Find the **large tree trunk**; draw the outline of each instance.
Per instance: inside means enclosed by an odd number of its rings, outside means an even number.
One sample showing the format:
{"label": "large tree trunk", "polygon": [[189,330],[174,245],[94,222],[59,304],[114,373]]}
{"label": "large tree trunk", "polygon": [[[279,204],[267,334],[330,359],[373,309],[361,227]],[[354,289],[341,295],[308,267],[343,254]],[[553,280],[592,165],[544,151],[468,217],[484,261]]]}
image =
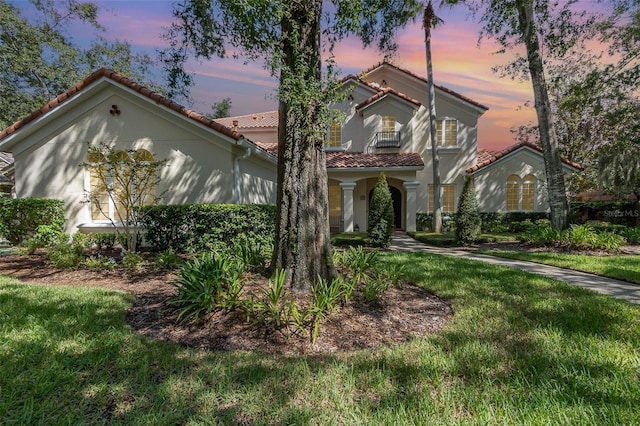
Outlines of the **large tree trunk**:
{"label": "large tree trunk", "polygon": [[431,147],[432,155],[433,183],[433,215],[433,232],[438,233],[442,233],[442,189],[439,170],[439,157],[437,141],[437,131],[435,97],[435,87],[433,79],[433,75],[431,51],[431,26],[434,19],[434,13],[431,1],[429,1],[425,9],[423,19],[423,25],[425,32],[425,39],[428,95],[429,110]]}
{"label": "large tree trunk", "polygon": [[[325,130],[321,120],[322,100],[317,92],[321,87],[320,31],[321,1],[299,2],[294,0],[289,5],[282,22],[282,47],[283,57],[281,61],[278,146],[278,185],[276,219],[276,238],[271,268],[285,270],[289,287],[302,291],[308,290],[312,282],[319,277],[333,279],[336,274],[332,259],[329,231],[327,174],[324,146]],[[285,98],[283,87],[291,94]]]}
{"label": "large tree trunk", "polygon": [[568,227],[568,204],[558,142],[553,126],[551,109],[540,51],[539,41],[535,28],[533,5],[531,0],[524,0],[517,2],[520,30],[526,47],[529,67],[534,93],[535,108],[537,114],[541,145],[543,149],[543,155],[545,166],[552,225],[555,229],[562,230]]}

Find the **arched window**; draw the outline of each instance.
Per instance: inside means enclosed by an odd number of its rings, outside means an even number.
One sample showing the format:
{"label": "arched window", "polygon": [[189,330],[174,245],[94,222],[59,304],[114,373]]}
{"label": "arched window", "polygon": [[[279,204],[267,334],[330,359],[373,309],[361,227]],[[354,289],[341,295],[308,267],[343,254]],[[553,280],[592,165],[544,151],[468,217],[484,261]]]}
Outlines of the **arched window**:
{"label": "arched window", "polygon": [[156,199],[156,178],[157,168],[154,164],[155,160],[152,154],[148,151],[144,149],[139,149],[133,153],[134,161],[140,164],[136,167],[136,178],[134,184],[134,191],[136,191],[134,195],[142,197],[141,203],[136,203],[134,204],[150,205],[154,204]]}
{"label": "arched window", "polygon": [[536,179],[534,175],[530,174],[521,179],[516,175],[512,175],[507,178],[506,199],[506,211],[531,211],[535,210],[535,193]]}
{"label": "arched window", "polygon": [[530,174],[523,177],[522,188],[522,198],[521,209],[527,211],[531,211],[535,209],[535,193],[536,179],[534,175]]}
{"label": "arched window", "polygon": [[520,210],[520,177],[516,175],[512,175],[507,178],[506,211],[516,211]]}
{"label": "arched window", "polygon": [[90,151],[88,155],[90,182],[91,204],[91,216],[93,221],[106,220],[109,216],[109,182],[107,169],[105,165],[106,159],[103,154],[98,151]]}
{"label": "arched window", "polygon": [[119,150],[110,152],[107,158],[101,151],[92,149],[88,155],[91,201],[91,216],[93,221],[101,221],[110,220],[119,221],[127,218],[128,214],[136,207],[155,203],[156,165],[153,155],[149,151],[142,149],[132,152],[130,156],[127,152]]}

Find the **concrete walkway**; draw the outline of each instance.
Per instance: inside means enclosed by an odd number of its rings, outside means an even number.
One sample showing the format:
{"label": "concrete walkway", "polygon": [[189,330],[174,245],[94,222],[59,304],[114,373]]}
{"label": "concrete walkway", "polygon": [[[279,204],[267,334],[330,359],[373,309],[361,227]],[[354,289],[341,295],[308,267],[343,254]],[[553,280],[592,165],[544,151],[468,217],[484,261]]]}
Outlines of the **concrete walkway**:
{"label": "concrete walkway", "polygon": [[403,232],[395,232],[389,249],[397,251],[419,251],[437,254],[462,257],[483,262],[520,269],[552,278],[595,291],[599,293],[622,299],[635,304],[640,304],[640,285],[572,270],[513,259],[507,259],[473,253],[467,251],[431,246],[417,241],[408,236]]}

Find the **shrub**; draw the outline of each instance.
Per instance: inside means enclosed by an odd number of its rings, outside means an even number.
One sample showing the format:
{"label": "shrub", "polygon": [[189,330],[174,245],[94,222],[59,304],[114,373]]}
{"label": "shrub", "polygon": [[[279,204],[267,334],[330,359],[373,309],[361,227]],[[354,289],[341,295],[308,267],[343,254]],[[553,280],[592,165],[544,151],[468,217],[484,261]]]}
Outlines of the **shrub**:
{"label": "shrub", "polygon": [[603,232],[598,234],[594,244],[593,248],[608,251],[619,251],[627,242],[624,237],[610,232]]}
{"label": "shrub", "polygon": [[69,235],[65,234],[57,225],[41,225],[37,227],[35,235],[22,242],[21,245],[27,254],[33,254],[38,248],[53,247],[59,244],[66,244],[69,240]]}
{"label": "shrub", "polygon": [[163,251],[171,247],[176,253],[192,253],[224,248],[237,235],[244,234],[248,240],[265,247],[273,244],[273,237],[275,233],[275,205],[236,205],[214,204],[194,204],[192,205],[163,205],[143,207],[144,212],[142,222],[146,235],[146,240],[154,250]]}
{"label": "shrub", "polygon": [[64,201],[40,198],[2,199],[0,201],[0,234],[11,243],[16,245],[35,235],[39,226],[44,225],[56,230],[61,231],[64,223]]}
{"label": "shrub", "polygon": [[169,302],[180,307],[178,319],[183,320],[191,319],[196,320],[203,314],[211,313],[219,309],[231,310],[236,303],[242,286],[241,281],[242,270],[234,258],[212,252],[208,252],[186,263],[181,269],[179,278],[173,283],[179,293]]}
{"label": "shrub", "polygon": [[385,174],[381,173],[374,189],[370,205],[368,220],[368,236],[372,245],[380,247],[386,247],[390,245],[394,224],[394,214],[392,197],[386,179]]}
{"label": "shrub", "polygon": [[594,248],[598,237],[591,227],[587,225],[571,225],[570,228],[565,231],[563,236],[570,248],[588,250]]}
{"label": "shrub", "polygon": [[305,327],[308,317],[308,313],[302,313],[293,299],[285,287],[286,274],[284,270],[276,270],[273,280],[269,280],[267,289],[262,290],[261,298],[257,299],[252,295],[246,304],[248,319],[254,317],[259,322],[278,331],[283,331],[288,338],[295,330],[306,332]]}
{"label": "shrub", "polygon": [[232,248],[234,255],[246,266],[244,267],[250,270],[256,270],[265,267],[273,248],[272,244],[265,244],[259,240],[255,241],[251,240],[246,234],[240,234],[232,239]]}
{"label": "shrub", "polygon": [[640,244],[640,227],[626,227],[616,232],[628,241],[627,242],[631,244]]}
{"label": "shrub", "polygon": [[89,243],[95,245],[98,250],[112,249],[115,245],[118,236],[114,233],[95,233],[93,234],[88,234]]}
{"label": "shrub", "polygon": [[143,257],[139,254],[134,252],[127,251],[124,255],[121,264],[124,269],[133,272],[138,272],[142,270],[145,262]]}
{"label": "shrub", "polygon": [[526,231],[519,235],[520,241],[538,244],[549,245],[561,243],[563,239],[561,231],[556,230],[550,226],[546,225],[537,226],[532,224]]}
{"label": "shrub", "polygon": [[357,283],[358,283],[364,278],[366,271],[372,269],[376,264],[378,257],[378,251],[365,250],[361,247],[353,248],[355,247],[350,247],[349,249],[338,253],[338,255],[335,261],[350,272]]}
{"label": "shrub", "polygon": [[84,261],[84,266],[90,269],[105,270],[111,270],[115,268],[116,262],[114,258],[97,255],[98,256],[92,256],[88,258]]}
{"label": "shrub", "polygon": [[473,176],[467,176],[463,189],[458,202],[458,210],[455,219],[455,235],[456,243],[464,246],[472,244],[477,241],[480,235],[481,219],[476,194]]}
{"label": "shrub", "polygon": [[168,270],[178,269],[183,263],[182,259],[177,255],[173,249],[170,248],[162,252],[161,252],[156,256],[154,264],[159,269]]}

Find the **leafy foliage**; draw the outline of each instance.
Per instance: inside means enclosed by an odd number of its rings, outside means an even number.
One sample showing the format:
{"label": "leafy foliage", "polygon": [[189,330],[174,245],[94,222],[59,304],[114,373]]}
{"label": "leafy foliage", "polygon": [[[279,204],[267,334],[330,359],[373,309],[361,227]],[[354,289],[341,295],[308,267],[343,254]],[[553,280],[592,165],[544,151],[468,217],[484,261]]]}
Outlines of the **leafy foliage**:
{"label": "leafy foliage", "polygon": [[381,173],[374,189],[370,204],[368,219],[368,234],[371,244],[380,247],[386,247],[390,245],[394,224],[394,214],[392,197],[384,173]]}
{"label": "leafy foliage", "polygon": [[207,252],[186,263],[181,269],[179,278],[173,283],[179,293],[171,299],[171,303],[179,306],[178,320],[198,320],[201,315],[209,314],[219,309],[223,309],[228,312],[236,306],[242,289],[242,268],[233,257],[223,255],[213,252]]}
{"label": "leafy foliage", "polygon": [[[153,61],[147,55],[134,53],[129,43],[120,41],[110,42],[99,35],[107,30],[98,22],[99,8],[96,3],[73,0],[62,2],[31,0],[35,12],[24,13],[16,6],[19,2],[0,2],[0,107],[0,128],[4,128],[27,115],[72,86],[100,67],[110,68],[150,87],[154,87],[148,80],[148,71]],[[90,45],[85,48],[75,44],[67,34],[66,29],[75,25],[84,25],[97,33]]]}
{"label": "leafy foliage", "polygon": [[48,248],[47,253],[48,261],[56,267],[66,269],[73,269],[78,267],[84,260],[84,252],[87,242],[86,235],[79,233],[75,233],[69,242],[62,242]]}
{"label": "leafy foliage", "polygon": [[141,223],[146,232],[145,239],[153,249],[161,251],[171,248],[177,253],[191,253],[215,249],[220,250],[225,249],[230,241],[242,234],[248,245],[259,246],[266,251],[273,243],[273,239],[275,223],[275,205],[270,205],[191,204],[193,205],[168,205],[146,206],[141,209],[142,216]]}
{"label": "leafy foliage", "polygon": [[34,236],[39,226],[47,226],[49,231],[62,231],[62,227],[64,223],[64,201],[39,198],[31,198],[9,199],[2,198],[0,201],[0,234],[12,244],[18,244],[30,237]]}
{"label": "leafy foliage", "polygon": [[617,251],[628,242],[623,236],[616,233],[607,231],[597,232],[589,225],[574,225],[562,232],[556,230],[547,225],[535,225],[519,236],[521,241],[539,244],[560,246],[575,250],[594,250]]}
{"label": "leafy foliage", "polygon": [[479,238],[481,230],[481,219],[475,190],[474,179],[472,175],[466,177],[466,179],[458,204],[458,209],[455,216],[455,234],[456,242],[461,245],[469,245],[475,242]]}
{"label": "leafy foliage", "polygon": [[[160,198],[155,193],[155,189],[160,181],[158,170],[166,164],[166,160],[156,161],[148,151],[142,150],[122,151],[103,143],[96,146],[88,145],[88,154],[89,162],[83,163],[83,167],[89,170],[92,176],[92,186],[89,196],[93,208],[97,208],[104,217],[110,221],[117,237],[123,248],[132,252],[137,251],[145,211],[141,209],[144,205],[156,204]],[[109,215],[108,208],[102,200],[105,196],[110,199],[115,211],[115,216]]]}
{"label": "leafy foliage", "polygon": [[225,117],[229,117],[231,113],[231,107],[232,105],[231,98],[228,97],[219,102],[214,102],[211,107],[212,111],[207,117],[215,120],[216,119]]}

